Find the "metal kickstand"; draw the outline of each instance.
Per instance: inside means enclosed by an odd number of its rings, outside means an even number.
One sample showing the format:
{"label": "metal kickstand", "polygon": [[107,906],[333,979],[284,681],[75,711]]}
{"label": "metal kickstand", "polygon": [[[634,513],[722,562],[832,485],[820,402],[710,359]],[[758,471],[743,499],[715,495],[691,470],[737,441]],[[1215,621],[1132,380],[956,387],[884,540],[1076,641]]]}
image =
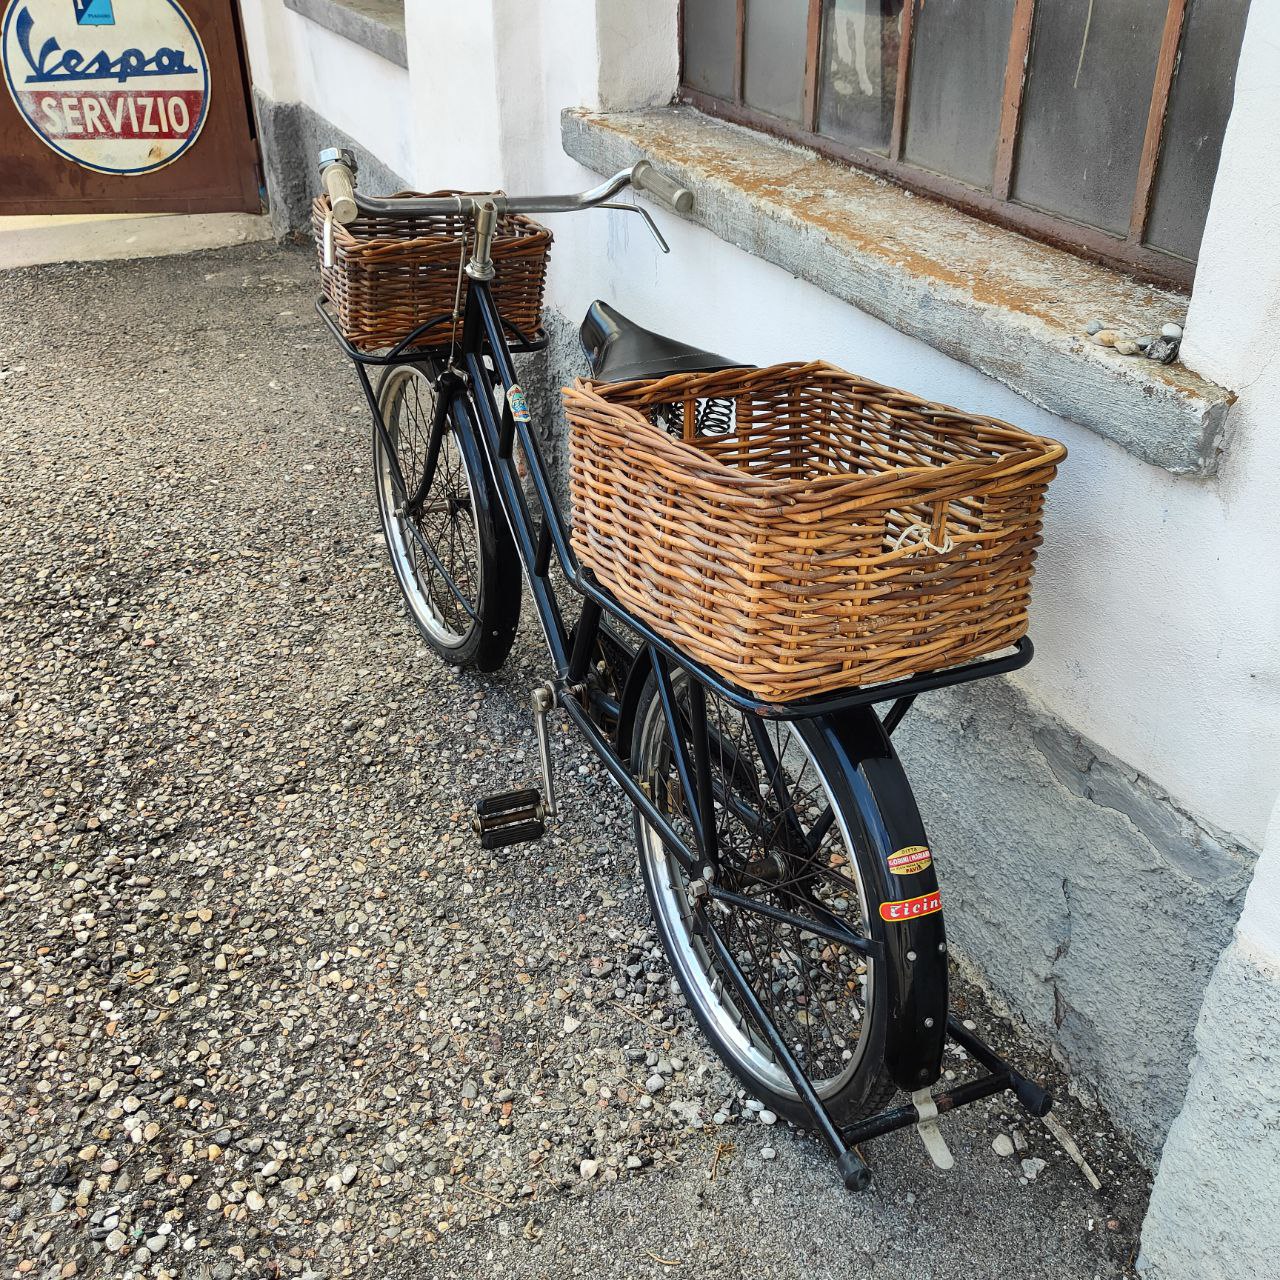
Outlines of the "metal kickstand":
{"label": "metal kickstand", "polygon": [[956,1162],[943,1137],[938,1122],[939,1111],[930,1087],[915,1090],[911,1095],[911,1100],[919,1118],[916,1127],[928,1155],[938,1170],[951,1170]]}

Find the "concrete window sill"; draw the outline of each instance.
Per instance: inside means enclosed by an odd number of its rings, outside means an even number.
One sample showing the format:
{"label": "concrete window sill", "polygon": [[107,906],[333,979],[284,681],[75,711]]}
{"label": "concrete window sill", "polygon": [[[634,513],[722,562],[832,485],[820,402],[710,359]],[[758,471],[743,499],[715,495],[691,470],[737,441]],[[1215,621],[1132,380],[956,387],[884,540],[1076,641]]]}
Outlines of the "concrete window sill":
{"label": "concrete window sill", "polygon": [[407,68],[407,57],[405,39],[404,0],[284,0],[285,7],[395,64]]}
{"label": "concrete window sill", "polygon": [[645,157],[689,186],[697,196],[692,218],[728,242],[756,254],[1005,384],[1032,402],[1108,438],[1147,462],[1177,473],[1210,474],[1217,470],[1222,421],[1235,395],[1178,364],[1167,366],[1095,346],[1084,337],[1085,326],[1094,316],[1136,333],[1158,332],[1162,324],[1185,313],[1187,299],[987,223],[790,144],[715,120],[684,106],[629,113],[596,114],[572,109],[561,113],[564,151],[587,167],[607,175]]}

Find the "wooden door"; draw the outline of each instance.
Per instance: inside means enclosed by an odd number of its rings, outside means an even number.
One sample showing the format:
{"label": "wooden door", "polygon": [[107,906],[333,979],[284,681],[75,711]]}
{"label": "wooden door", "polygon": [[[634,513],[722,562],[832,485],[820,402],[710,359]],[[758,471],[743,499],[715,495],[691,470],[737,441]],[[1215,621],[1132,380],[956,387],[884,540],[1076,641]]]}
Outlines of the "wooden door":
{"label": "wooden door", "polygon": [[0,214],[64,213],[257,211],[261,208],[258,168],[235,0],[0,0],[0,65],[7,89],[0,93]]}

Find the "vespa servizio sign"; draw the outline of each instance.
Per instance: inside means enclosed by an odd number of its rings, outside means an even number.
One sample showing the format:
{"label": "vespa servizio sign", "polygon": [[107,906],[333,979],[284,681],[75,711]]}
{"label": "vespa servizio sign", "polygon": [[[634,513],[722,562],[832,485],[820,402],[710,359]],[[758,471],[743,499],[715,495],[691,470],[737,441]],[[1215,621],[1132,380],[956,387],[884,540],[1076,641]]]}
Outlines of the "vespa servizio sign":
{"label": "vespa servizio sign", "polygon": [[0,27],[0,57],[7,87],[24,121],[51,150],[83,167],[102,173],[132,175],[150,172],[176,160],[196,141],[208,113],[210,82],[207,56],[194,26],[176,0],[9,0]]}

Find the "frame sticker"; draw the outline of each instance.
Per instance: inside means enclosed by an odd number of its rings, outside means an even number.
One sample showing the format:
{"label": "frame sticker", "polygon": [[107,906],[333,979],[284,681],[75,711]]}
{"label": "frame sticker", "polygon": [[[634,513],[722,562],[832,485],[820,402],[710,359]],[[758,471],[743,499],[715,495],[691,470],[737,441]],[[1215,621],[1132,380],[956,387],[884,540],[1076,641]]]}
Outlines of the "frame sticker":
{"label": "frame sticker", "polygon": [[890,872],[895,875],[907,875],[919,873],[931,865],[932,859],[930,850],[926,846],[912,845],[897,850],[887,858],[887,865]]}
{"label": "frame sticker", "polygon": [[900,923],[940,911],[941,905],[940,891],[936,890],[930,893],[902,900],[881,903],[879,909],[880,918],[889,922]]}
{"label": "frame sticker", "polygon": [[513,384],[507,392],[507,400],[512,413],[513,421],[521,423],[531,423],[531,414],[525,394],[519,384]]}

